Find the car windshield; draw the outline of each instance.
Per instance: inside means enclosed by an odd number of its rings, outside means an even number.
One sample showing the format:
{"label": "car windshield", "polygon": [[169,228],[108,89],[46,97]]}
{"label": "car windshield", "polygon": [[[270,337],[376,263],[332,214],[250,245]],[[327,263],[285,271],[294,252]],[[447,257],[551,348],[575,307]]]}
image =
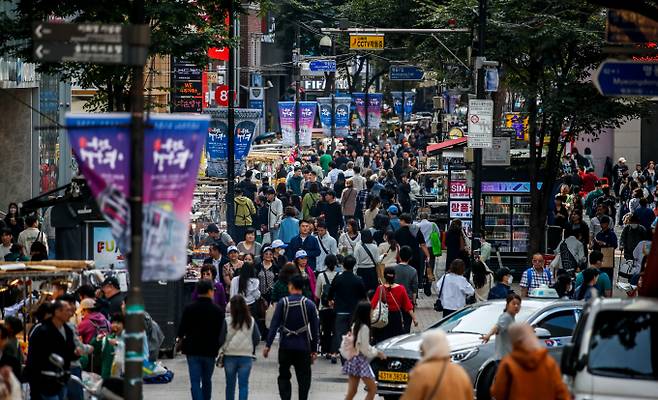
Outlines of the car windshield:
{"label": "car windshield", "polygon": [[617,311],[602,311],[596,317],[591,338],[588,360],[588,366],[591,374],[632,379],[647,379],[654,380],[658,379],[658,312]]}
{"label": "car windshield", "polygon": [[[430,327],[430,329],[440,328],[447,332],[455,332],[485,334],[490,331],[504,310],[505,302],[497,302],[478,304],[463,309],[450,316],[450,317]],[[521,309],[515,320],[518,322],[525,322],[537,309],[533,307],[526,307],[522,304]]]}

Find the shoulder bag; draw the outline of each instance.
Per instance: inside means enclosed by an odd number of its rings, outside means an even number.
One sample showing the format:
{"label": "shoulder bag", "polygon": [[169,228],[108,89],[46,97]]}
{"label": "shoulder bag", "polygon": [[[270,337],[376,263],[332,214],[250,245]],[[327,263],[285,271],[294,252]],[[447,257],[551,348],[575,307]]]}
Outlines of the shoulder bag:
{"label": "shoulder bag", "polygon": [[434,397],[439,387],[444,375],[447,365],[450,361],[446,360],[444,364],[438,379],[429,395],[424,399],[427,400],[432,400]]}
{"label": "shoulder bag", "polygon": [[380,285],[379,288],[380,292],[378,301],[375,307],[372,311],[371,316],[371,326],[375,328],[383,328],[387,326],[389,317],[389,311],[386,297],[386,293],[383,285]]}
{"label": "shoulder bag", "polygon": [[438,298],[434,305],[434,310],[438,312],[440,312],[444,310],[441,299],[443,289],[447,275],[447,273],[442,277],[442,281],[438,295]]}
{"label": "shoulder bag", "polygon": [[[226,348],[230,343],[233,338],[237,333],[237,330],[234,330],[233,334],[229,336],[224,344],[220,350],[219,354],[216,361],[216,366],[220,368],[224,368],[224,355]],[[226,329],[228,330],[229,329],[229,325],[227,323]]]}
{"label": "shoulder bag", "polygon": [[[362,247],[369,257],[373,263],[373,264],[376,269],[376,271],[380,284],[383,284],[383,275],[385,266],[382,262],[378,263],[368,248],[367,245],[362,243]],[[390,246],[389,249],[390,251]]]}

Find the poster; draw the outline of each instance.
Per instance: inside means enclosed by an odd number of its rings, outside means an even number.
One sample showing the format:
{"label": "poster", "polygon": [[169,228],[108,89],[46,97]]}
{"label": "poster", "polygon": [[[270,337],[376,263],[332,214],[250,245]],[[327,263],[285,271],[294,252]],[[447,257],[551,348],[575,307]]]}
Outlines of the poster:
{"label": "poster", "polygon": [[[415,102],[415,92],[405,91],[404,94],[404,117],[405,121],[409,121],[413,110],[413,106]],[[399,91],[392,91],[391,93],[393,101],[393,107],[396,115],[401,116],[403,108],[402,107],[403,96],[403,92]]]}
{"label": "poster", "polygon": [[383,95],[382,93],[371,93],[368,97],[368,127],[372,129],[379,129],[381,124]]}
{"label": "poster", "polygon": [[472,196],[472,189],[468,185],[466,180],[450,180],[450,199],[470,199]]}
{"label": "poster", "polygon": [[492,137],[492,147],[483,149],[482,154],[482,165],[489,166],[496,165],[505,166],[509,166],[511,162],[510,143],[510,137]]}
{"label": "poster", "polygon": [[492,148],[493,128],[493,100],[470,99],[469,101],[468,116],[468,141],[467,145],[471,148]]}
{"label": "poster", "polygon": [[365,106],[365,93],[361,92],[353,92],[352,95],[352,99],[355,105],[356,114],[357,118],[354,121],[354,125],[358,128],[363,127],[365,124],[366,107]]}
{"label": "poster", "polygon": [[[314,101],[300,101],[298,104],[300,114],[299,117],[299,136],[300,146],[311,146],[312,140],[312,130],[314,123],[317,110],[317,103]],[[282,134],[283,144],[289,146],[295,146],[295,126],[296,122],[295,113],[295,101],[279,101],[279,121]]]}
{"label": "poster", "polygon": [[[336,137],[347,137],[349,134],[349,113],[351,102],[351,97],[334,97],[334,105],[335,109],[334,115],[335,133]],[[319,97],[317,99],[322,127],[323,129],[323,134],[329,138],[331,135],[331,114],[332,112],[331,97]]]}
{"label": "poster", "polygon": [[468,219],[472,219],[472,199],[466,200],[450,200],[450,218]]}
{"label": "poster", "polygon": [[[151,114],[146,126],[144,146],[143,241],[142,279],[147,281],[180,279],[184,275],[187,262],[186,250],[190,210],[201,152],[208,129],[209,118],[205,116],[158,114]],[[130,113],[90,114],[70,114],[66,115],[69,137],[74,155],[103,215],[110,225],[112,234],[119,249],[126,254],[130,252],[130,207],[128,202],[130,175],[130,133],[129,129]]]}
{"label": "poster", "polygon": [[116,241],[113,236],[111,228],[106,226],[94,226],[92,229],[92,235],[93,241],[92,245],[93,253],[92,259],[93,259],[95,268],[101,269],[112,268],[119,268],[124,265],[124,260]]}
{"label": "poster", "polygon": [[[207,164],[206,176],[211,177],[220,177],[225,178],[227,175],[228,153],[228,108],[213,108],[204,110],[204,114],[209,114],[211,117],[210,126],[206,138],[205,149]],[[243,171],[246,167],[246,159],[248,155],[261,119],[262,111],[253,109],[234,109],[235,125],[235,172],[236,176],[242,175]]]}

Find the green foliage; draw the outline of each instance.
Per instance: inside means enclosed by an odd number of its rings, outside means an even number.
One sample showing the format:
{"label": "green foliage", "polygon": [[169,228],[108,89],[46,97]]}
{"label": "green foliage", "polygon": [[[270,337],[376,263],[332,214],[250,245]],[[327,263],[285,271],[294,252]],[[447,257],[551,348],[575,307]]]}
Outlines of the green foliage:
{"label": "green foliage", "polygon": [[[190,55],[199,66],[207,63],[206,51],[208,47],[227,45],[227,33],[223,18],[232,0],[203,0],[189,1],[167,0],[153,0],[145,2],[145,19],[151,28],[151,44],[149,50],[149,54],[170,54],[174,56]],[[77,0],[18,0],[11,12],[0,15],[0,51],[4,54],[8,54],[32,60],[32,26],[34,22],[57,19],[69,22],[88,22],[129,23],[133,2],[127,0],[101,1]],[[73,63],[43,65],[41,70],[48,72],[61,72],[64,79],[73,79],[82,87],[94,87],[98,89],[97,95],[87,105],[88,109],[95,111],[105,111],[126,110],[128,106],[129,68],[120,66],[85,65]],[[240,9],[239,2],[235,2],[236,11]]]}

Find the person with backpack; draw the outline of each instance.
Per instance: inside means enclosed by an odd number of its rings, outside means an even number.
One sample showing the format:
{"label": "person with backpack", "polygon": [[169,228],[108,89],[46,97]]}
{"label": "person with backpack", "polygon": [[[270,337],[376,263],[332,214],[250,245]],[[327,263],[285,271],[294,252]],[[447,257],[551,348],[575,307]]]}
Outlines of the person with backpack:
{"label": "person with backpack", "polygon": [[337,362],[337,355],[331,351],[333,332],[334,334],[336,314],[334,308],[330,305],[329,294],[331,288],[331,284],[338,274],[336,267],[338,263],[338,258],[334,255],[328,255],[324,261],[325,270],[318,274],[317,278],[315,296],[320,300],[319,304],[320,332],[320,353],[327,358],[332,360],[332,364]]}
{"label": "person with backpack", "polygon": [[538,288],[543,285],[549,288],[553,283],[553,277],[549,268],[545,267],[544,259],[542,253],[535,253],[532,257],[532,266],[523,272],[520,283],[521,290],[523,299],[527,297],[532,289]]}
{"label": "person with backpack", "polygon": [[299,274],[291,277],[288,287],[290,295],[278,301],[272,320],[268,337],[263,353],[264,358],[267,358],[277,333],[280,333],[280,341],[278,355],[279,367],[278,384],[280,399],[285,400],[290,400],[292,395],[291,376],[290,368],[294,366],[298,384],[299,400],[307,400],[312,378],[311,366],[317,357],[317,348],[319,337],[319,322],[317,309],[312,300],[301,295],[305,282]]}
{"label": "person with backpack", "polygon": [[234,237],[240,239],[245,237],[246,230],[253,225],[253,218],[256,214],[256,209],[252,200],[244,195],[241,188],[236,188],[235,191],[234,205],[235,209],[235,224],[233,228]]}
{"label": "person with backpack", "polygon": [[92,340],[100,335],[104,335],[110,332],[110,323],[102,313],[98,311],[95,300],[90,298],[85,298],[80,303],[82,319],[77,328],[79,336],[84,344],[89,344]]}
{"label": "person with backpack", "polygon": [[342,373],[348,376],[348,384],[347,393],[345,399],[352,400],[357,393],[359,381],[362,380],[366,387],[367,393],[365,400],[373,400],[377,393],[374,373],[370,367],[370,361],[376,357],[384,360],[386,358],[385,354],[374,347],[370,345],[370,326],[371,322],[370,313],[370,303],[364,300],[358,303],[352,318],[352,325],[350,330],[343,338],[341,345],[341,354],[346,360],[342,368]]}
{"label": "person with backpack", "polygon": [[325,261],[329,255],[338,255],[338,249],[337,240],[331,236],[328,232],[326,223],[323,221],[316,222],[316,230],[315,235],[321,250],[319,255],[316,259],[316,267],[315,272],[318,274],[326,270]]}
{"label": "person with backpack", "polygon": [[309,188],[309,192],[303,196],[302,205],[302,219],[308,219],[319,216],[318,209],[317,205],[320,200],[319,188],[317,182],[311,182]]}
{"label": "person with backpack", "polygon": [[578,236],[570,235],[565,238],[557,247],[556,252],[556,256],[551,263],[550,266],[553,270],[561,269],[573,276],[578,272],[585,268],[587,264],[587,260],[584,249],[579,237],[580,233],[576,232]]}

